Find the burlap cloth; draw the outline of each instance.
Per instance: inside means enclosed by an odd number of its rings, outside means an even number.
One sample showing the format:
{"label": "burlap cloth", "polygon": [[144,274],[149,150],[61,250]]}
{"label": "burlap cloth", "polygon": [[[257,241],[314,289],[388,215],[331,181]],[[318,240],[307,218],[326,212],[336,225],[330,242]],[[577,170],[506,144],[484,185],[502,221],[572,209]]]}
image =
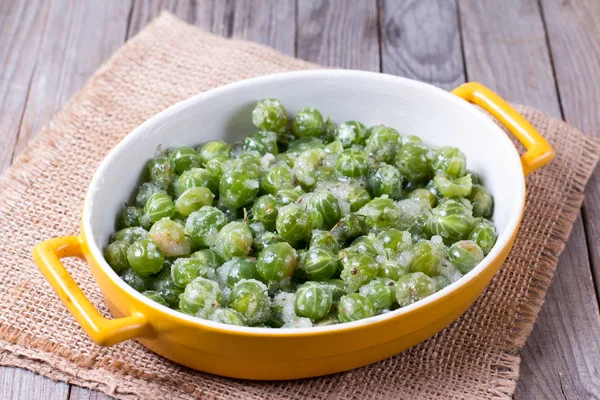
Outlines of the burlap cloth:
{"label": "burlap cloth", "polygon": [[[37,270],[31,258],[31,250],[35,243],[51,237],[79,233],[80,210],[87,185],[100,161],[121,138],[147,118],[171,104],[203,91],[237,80],[280,71],[316,68],[311,64],[296,60],[257,44],[228,40],[204,33],[165,13],[115,54],[91,79],[23,153],[0,181],[0,224],[4,233],[0,236],[1,272],[0,297],[0,364],[25,368],[53,379],[99,390],[119,398],[310,398],[507,398],[513,394],[519,369],[519,351],[531,330],[583,197],[584,187],[598,159],[599,145],[570,126],[524,106],[518,109],[544,134],[556,151],[556,158],[551,164],[527,178],[528,196],[524,220],[511,255],[486,292],[464,316],[430,340],[390,359],[353,371],[315,379],[278,382],[252,382],[229,379],[197,372],[179,366],[150,352],[133,340],[106,349],[94,345],[82,331]],[[67,262],[71,273],[96,306],[108,316],[108,311],[92,277],[83,262]]]}

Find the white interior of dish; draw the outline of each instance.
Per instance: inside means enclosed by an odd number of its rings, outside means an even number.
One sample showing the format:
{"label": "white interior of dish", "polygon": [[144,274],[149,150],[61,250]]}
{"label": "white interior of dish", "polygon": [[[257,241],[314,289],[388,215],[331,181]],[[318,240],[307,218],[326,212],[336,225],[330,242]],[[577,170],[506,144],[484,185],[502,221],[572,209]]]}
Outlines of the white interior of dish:
{"label": "white interior of dish", "polygon": [[[473,106],[446,91],[413,80],[377,73],[341,70],[317,70],[276,74],[235,83],[206,92],[176,104],[145,122],[121,141],[103,161],[91,182],[84,206],[83,226],[91,250],[103,269],[122,287],[144,302],[180,318],[233,331],[257,332],[281,335],[342,329],[403,313],[437,299],[480,273],[507,243],[512,233],[517,227],[524,199],[524,180],[519,155],[510,140],[493,121]],[[209,140],[220,139],[230,142],[239,140],[255,130],[251,122],[251,111],[258,99],[272,97],[281,100],[291,116],[302,106],[314,106],[338,123],[348,120],[359,120],[367,125],[382,124],[389,125],[405,135],[412,134],[420,136],[428,145],[449,145],[458,147],[466,154],[469,169],[478,173],[495,198],[494,222],[499,233],[499,238],[494,248],[481,264],[456,283],[413,305],[382,315],[351,323],[324,327],[280,330],[223,325],[190,317],[154,303],[128,286],[117,276],[103,259],[102,252],[115,228],[115,216],[121,211],[124,201],[128,200],[138,185],[147,160],[155,155],[158,147],[167,148],[183,145],[198,145]]]}

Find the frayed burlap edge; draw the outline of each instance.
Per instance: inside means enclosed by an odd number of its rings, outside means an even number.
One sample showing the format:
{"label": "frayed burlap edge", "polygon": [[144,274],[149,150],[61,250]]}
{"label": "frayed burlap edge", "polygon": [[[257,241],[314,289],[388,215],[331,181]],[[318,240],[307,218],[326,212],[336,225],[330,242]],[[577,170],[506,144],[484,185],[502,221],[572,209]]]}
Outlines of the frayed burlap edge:
{"label": "frayed burlap edge", "polygon": [[[521,350],[533,328],[539,312],[544,302],[545,295],[552,281],[559,257],[564,249],[571,233],[574,223],[577,218],[585,196],[584,192],[587,183],[597,165],[600,155],[600,143],[596,138],[585,137],[582,146],[582,152],[577,168],[571,171],[572,192],[566,200],[551,233],[544,242],[538,273],[534,276],[527,295],[530,302],[522,304],[515,317],[515,325],[511,335],[515,351]],[[523,114],[527,114],[531,123],[536,126],[535,121],[549,118],[539,111],[523,105],[515,105],[516,110]],[[565,122],[557,121],[561,125],[568,126]]]}

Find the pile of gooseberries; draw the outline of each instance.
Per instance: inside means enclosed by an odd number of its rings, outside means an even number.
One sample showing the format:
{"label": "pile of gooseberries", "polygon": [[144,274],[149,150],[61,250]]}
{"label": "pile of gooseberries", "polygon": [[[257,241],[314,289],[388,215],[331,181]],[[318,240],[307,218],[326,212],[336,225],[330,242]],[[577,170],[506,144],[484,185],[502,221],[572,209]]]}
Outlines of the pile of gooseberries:
{"label": "pile of gooseberries", "polygon": [[356,120],[337,124],[312,107],[301,108],[291,120],[280,100],[264,99],[257,103],[250,118],[257,129],[238,144],[212,140],[198,147],[180,147],[162,151],[148,162],[144,181],[118,217],[117,228],[104,252],[106,261],[125,283],[155,302],[189,315],[226,324],[257,327],[286,328],[332,325],[367,318],[413,304],[455,282],[478,265],[494,246],[497,234],[492,221],[493,199],[476,174],[466,169],[466,156],[456,147],[428,147],[418,136],[401,134],[390,126],[376,125],[369,128]]}

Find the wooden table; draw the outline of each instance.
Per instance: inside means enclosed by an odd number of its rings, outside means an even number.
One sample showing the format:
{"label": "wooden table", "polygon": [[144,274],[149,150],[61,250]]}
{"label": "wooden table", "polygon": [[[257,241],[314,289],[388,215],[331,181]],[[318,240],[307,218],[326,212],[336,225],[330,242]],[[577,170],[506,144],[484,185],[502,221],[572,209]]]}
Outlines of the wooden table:
{"label": "wooden table", "polygon": [[[6,169],[27,144],[74,93],[78,91],[101,63],[163,10],[168,10],[189,22],[219,35],[262,42],[288,54],[324,65],[385,72],[428,82],[450,90],[466,80],[480,81],[511,101],[531,105],[554,117],[562,118],[590,135],[600,135],[600,0],[287,0],[259,1],[241,0],[215,1],[189,0],[1,0],[0,8],[0,172]],[[600,174],[596,173],[588,187],[586,199],[533,332],[522,352],[521,376],[516,393],[517,399],[583,399],[600,397],[600,323],[598,307],[600,264]],[[3,367],[0,371],[0,399],[106,399],[104,394],[53,381],[26,371]]]}

